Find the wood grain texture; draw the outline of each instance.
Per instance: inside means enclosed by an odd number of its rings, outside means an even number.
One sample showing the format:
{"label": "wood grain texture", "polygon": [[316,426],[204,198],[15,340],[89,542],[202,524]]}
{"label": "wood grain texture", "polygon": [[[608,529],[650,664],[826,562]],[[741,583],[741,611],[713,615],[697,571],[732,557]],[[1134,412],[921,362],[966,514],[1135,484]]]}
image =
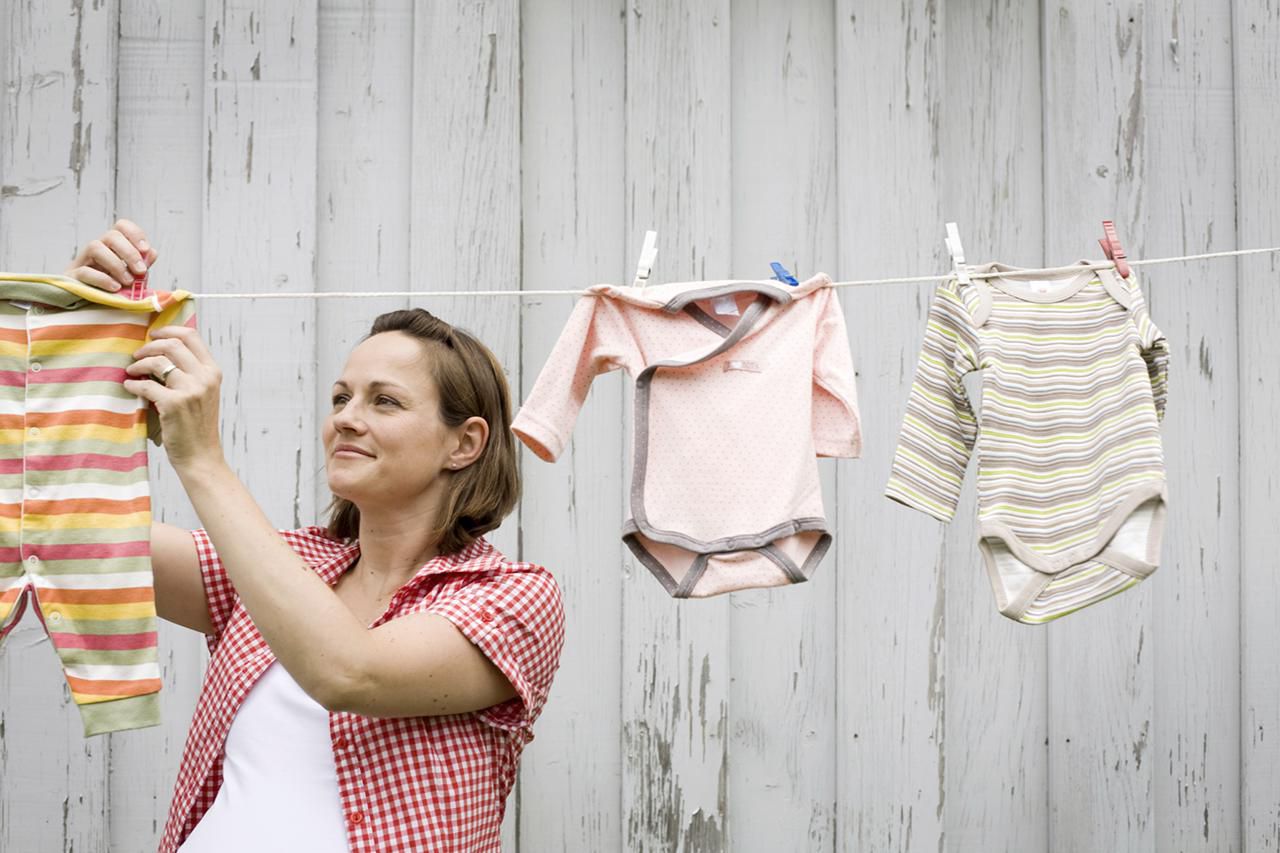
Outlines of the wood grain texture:
{"label": "wood grain texture", "polygon": [[[520,171],[519,1],[511,0],[489,3],[452,0],[415,6],[414,37],[410,227],[410,291],[514,289],[520,271]],[[519,302],[512,299],[472,299],[432,298],[422,305],[447,321],[471,332],[492,349],[505,368],[510,387],[520,389]],[[513,557],[519,553],[519,511],[487,538],[502,552]],[[503,847],[514,847],[518,814],[515,795],[505,811]]]}
{"label": "wood grain texture", "polygon": [[[200,291],[203,235],[204,10],[200,4],[170,6],[155,0],[128,0],[120,5],[116,185],[116,213],[142,224],[161,257],[147,279],[154,289]],[[160,727],[111,735],[109,774],[109,850],[155,850],[166,815],[207,655],[203,636],[186,629],[161,621],[159,647],[163,681]],[[149,445],[153,518],[188,528],[199,524],[162,448]],[[201,305],[197,303],[197,324],[203,323]]]}
{"label": "wood grain texture", "polygon": [[[1152,729],[1154,694],[1152,587],[1164,581],[1160,575],[1132,590],[1048,625],[1050,849],[1067,853],[1113,849],[1155,853]],[[1114,219],[1125,245],[1138,257],[1144,252],[1147,207],[1146,114],[1144,110],[1144,9],[1140,3],[1123,2],[1107,6],[1069,2],[1046,14],[1043,68],[1045,94],[1045,254],[1056,263],[1096,254],[1102,219]]]}
{"label": "wood grain texture", "polygon": [[[547,566],[559,581],[569,619],[560,668],[533,743],[526,749],[519,786],[519,848],[538,852],[622,849],[621,737],[623,574],[623,477],[627,445],[622,427],[623,399],[633,387],[620,373],[597,377],[563,456],[551,466],[521,447],[524,494],[521,513],[521,557]],[[587,0],[559,0],[522,5],[522,287],[533,290],[574,288],[600,282],[619,282],[626,267],[624,165],[625,5]],[[522,387],[514,389],[521,400],[528,395],[576,300],[570,297],[530,297],[521,301],[520,370]]]}
{"label": "wood grain texture", "polygon": [[[207,292],[312,290],[315,284],[316,196],[317,8],[313,2],[269,3],[265,0],[209,1],[205,7],[205,98],[206,170],[202,281]],[[313,472],[317,467],[318,431],[313,419],[316,378],[315,303],[222,301],[204,303],[201,325],[211,349],[223,368],[222,440],[229,460],[267,515],[278,527],[297,527],[314,516]]]}
{"label": "wood grain texture", "polygon": [[[1280,527],[1274,522],[1274,509],[1280,502],[1280,469],[1275,460],[1274,424],[1280,421],[1280,386],[1275,375],[1274,330],[1280,321],[1280,255],[1243,258],[1239,261],[1237,295],[1239,388],[1240,636],[1241,766],[1241,850],[1248,853],[1280,850],[1280,662],[1275,615],[1280,609]],[[1240,245],[1275,245],[1280,231],[1280,151],[1270,140],[1274,134],[1276,92],[1280,89],[1280,64],[1275,47],[1280,41],[1280,6],[1261,0],[1239,0],[1231,5],[1233,25],[1237,238]],[[1216,275],[1225,271],[1215,267],[1203,288],[1217,290]],[[1219,630],[1232,620],[1220,612],[1215,623]]]}
{"label": "wood grain texture", "polygon": [[[769,260],[850,279],[945,270],[943,222],[957,220],[971,258],[1031,265],[1095,256],[1100,219],[1114,218],[1133,257],[1280,243],[1280,160],[1272,139],[1280,77],[1280,13],[1265,0],[859,2],[471,0],[209,0],[202,4],[13,0],[0,15],[0,269],[56,269],[118,212],[146,225],[163,254],[152,283],[201,291],[415,289],[414,299],[200,304],[200,324],[226,371],[223,435],[231,457],[277,524],[310,523],[328,500],[316,430],[347,352],[381,310],[417,304],[477,333],[505,363],[515,397],[527,394],[574,301],[567,297],[440,299],[429,290],[570,288],[630,278],[644,230],[660,231],[656,280],[767,275]],[[568,622],[563,664],[506,809],[504,850],[771,851],[1280,852],[1280,666],[1276,654],[1280,539],[1269,516],[1280,487],[1271,427],[1280,417],[1269,332],[1280,319],[1280,259],[1265,257],[1140,270],[1154,317],[1173,342],[1172,397],[1164,434],[1172,507],[1162,569],[1142,587],[1039,630],[1000,618],[975,545],[972,481],[948,527],[882,498],[933,285],[893,285],[840,290],[858,374],[865,458],[824,464],[824,492],[837,543],[808,586],[675,603],[618,541],[626,509],[632,384],[618,375],[598,378],[563,459],[551,466],[524,454],[525,500],[493,539],[507,554],[548,565],[564,588]],[[0,649],[0,850],[151,850],[166,811],[204,656],[200,639],[170,626],[162,631],[164,725],[86,741],[43,632],[29,620]],[[151,471],[157,519],[197,523],[158,450]]]}
{"label": "wood grain texture", "polygon": [[[1235,263],[1195,262],[1143,270],[1152,316],[1170,338],[1170,400],[1162,431],[1166,446],[1185,450],[1166,454],[1171,499],[1162,570],[1154,579],[1150,659],[1155,671],[1151,744],[1155,849],[1195,852],[1240,849],[1240,648],[1238,631],[1223,616],[1240,608],[1239,384]],[[1226,250],[1237,245],[1230,6],[1202,1],[1175,3],[1144,16],[1144,106],[1146,117],[1145,251],[1150,257]]]}
{"label": "wood grain texture", "polygon": [[[6,3],[0,13],[6,38],[0,104],[5,132],[0,138],[0,256],[6,269],[63,271],[79,242],[101,231],[114,208],[116,13],[114,6],[76,0],[68,4]],[[0,653],[0,850],[102,850],[109,824],[107,770],[110,745],[108,737],[84,738],[81,719],[45,631],[29,607],[22,622],[10,632]]]}
{"label": "wood grain texture", "polygon": [[[730,614],[728,597],[674,602],[643,566],[630,557],[624,586],[623,641],[623,849],[639,851],[718,851],[731,849],[727,835],[730,667]],[[691,4],[668,0],[642,0],[628,4],[627,29],[626,164],[628,259],[638,258],[643,232],[652,228],[660,234],[653,282],[725,277],[731,261],[730,86],[731,49],[728,0]]]}
{"label": "wood grain texture", "polygon": [[[316,284],[320,291],[408,290],[412,279],[410,263],[410,181],[405,178],[412,171],[412,83],[414,3],[410,0],[322,0],[319,5],[318,64]],[[315,422],[319,425],[331,410],[332,384],[339,377],[349,352],[368,332],[376,315],[409,306],[407,298],[322,299],[316,306],[316,365]],[[306,476],[314,493],[317,523],[323,523],[330,498],[321,455]]]}
{"label": "wood grain texture", "polygon": [[[865,450],[862,459],[840,470],[836,551],[838,566],[837,850],[930,851],[943,849],[946,778],[946,597],[941,529],[935,520],[885,500],[883,492],[916,360],[932,287],[888,286],[856,287],[841,292],[859,384]],[[835,26],[839,267],[864,279],[904,269],[942,268],[940,117],[944,88],[939,4],[922,0],[896,5],[842,2],[836,4]]]}
{"label": "wood grain texture", "polygon": [[[1044,850],[1048,843],[1048,786],[1046,641],[1044,629],[1018,624],[1000,615],[977,544],[975,476],[971,473],[961,494],[960,507],[945,533],[946,635],[946,849],[955,853]],[[957,221],[970,263],[995,259],[1034,268],[1043,261],[1043,201],[1037,189],[1042,176],[1042,113],[1039,36],[1041,24],[1040,3],[1023,0],[991,0],[945,6],[944,20],[946,98],[941,110],[944,219]],[[936,224],[935,240],[944,233]]]}
{"label": "wood grain texture", "polygon": [[[732,593],[730,613],[731,654],[728,835],[733,851],[832,850],[835,840],[836,595],[841,568],[832,550],[805,585]],[[757,0],[732,2],[732,273],[743,278],[770,278],[770,261],[780,261],[801,278],[833,267],[837,257],[834,167],[835,135],[832,20],[833,2],[787,5]],[[828,517],[834,517],[834,475],[857,461],[821,461]]]}

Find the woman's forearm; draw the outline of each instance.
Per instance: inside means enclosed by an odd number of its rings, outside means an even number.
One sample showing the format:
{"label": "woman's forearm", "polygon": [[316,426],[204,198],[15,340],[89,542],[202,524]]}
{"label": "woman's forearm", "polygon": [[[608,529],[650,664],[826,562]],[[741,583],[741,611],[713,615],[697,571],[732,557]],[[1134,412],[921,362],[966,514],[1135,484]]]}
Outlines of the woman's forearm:
{"label": "woman's forearm", "polygon": [[240,598],[274,655],[304,690],[322,704],[341,691],[343,678],[356,669],[355,660],[368,636],[366,629],[317,574],[285,543],[221,455],[183,465],[177,473]]}

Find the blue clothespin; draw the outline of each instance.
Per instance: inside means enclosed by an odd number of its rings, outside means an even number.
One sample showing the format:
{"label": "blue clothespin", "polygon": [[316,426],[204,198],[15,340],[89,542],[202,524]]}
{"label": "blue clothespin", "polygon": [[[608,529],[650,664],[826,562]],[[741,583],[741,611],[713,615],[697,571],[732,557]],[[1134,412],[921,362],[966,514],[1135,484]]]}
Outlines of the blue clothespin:
{"label": "blue clothespin", "polygon": [[772,278],[791,286],[798,286],[799,282],[781,263],[775,261],[770,264],[774,274]]}

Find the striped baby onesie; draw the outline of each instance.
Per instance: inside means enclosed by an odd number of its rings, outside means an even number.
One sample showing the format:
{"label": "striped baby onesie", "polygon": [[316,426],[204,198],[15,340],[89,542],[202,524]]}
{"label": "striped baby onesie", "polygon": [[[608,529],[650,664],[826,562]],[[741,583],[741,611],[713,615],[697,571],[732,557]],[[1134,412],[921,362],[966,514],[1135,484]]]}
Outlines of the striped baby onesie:
{"label": "striped baby onesie", "polygon": [[0,273],[0,640],[16,623],[29,603],[42,622],[61,661],[72,697],[80,710],[86,736],[158,724],[159,718],[156,616],[150,560],[150,509],[146,438],[159,441],[158,425],[144,401],[124,390],[125,368],[153,329],[172,324],[195,325],[188,292],[147,292],[137,301],[90,287],[68,278]]}
{"label": "striped baby onesie", "polygon": [[[966,284],[947,280],[935,294],[886,492],[888,497],[947,522],[953,516],[970,454],[976,449],[979,545],[1001,614],[1031,625],[1057,618],[1135,586],[1158,567],[1166,503],[1166,484],[1160,430],[1167,395],[1168,343],[1150,319],[1140,287],[1108,270],[1083,269],[1064,273],[1026,271],[996,263],[974,268],[975,273],[1000,273],[998,277]],[[971,402],[962,378],[978,370],[980,399]]]}

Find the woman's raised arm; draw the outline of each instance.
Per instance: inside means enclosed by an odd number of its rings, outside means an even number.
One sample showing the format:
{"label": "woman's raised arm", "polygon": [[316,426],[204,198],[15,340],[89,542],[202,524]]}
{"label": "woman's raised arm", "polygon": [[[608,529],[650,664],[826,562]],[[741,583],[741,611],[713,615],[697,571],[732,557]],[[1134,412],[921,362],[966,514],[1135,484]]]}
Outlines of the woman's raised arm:
{"label": "woman's raised arm", "polygon": [[207,634],[212,634],[214,630],[209,613],[207,598],[195,544],[189,531],[163,523],[152,523],[151,555],[157,610],[159,616],[167,621]]}

